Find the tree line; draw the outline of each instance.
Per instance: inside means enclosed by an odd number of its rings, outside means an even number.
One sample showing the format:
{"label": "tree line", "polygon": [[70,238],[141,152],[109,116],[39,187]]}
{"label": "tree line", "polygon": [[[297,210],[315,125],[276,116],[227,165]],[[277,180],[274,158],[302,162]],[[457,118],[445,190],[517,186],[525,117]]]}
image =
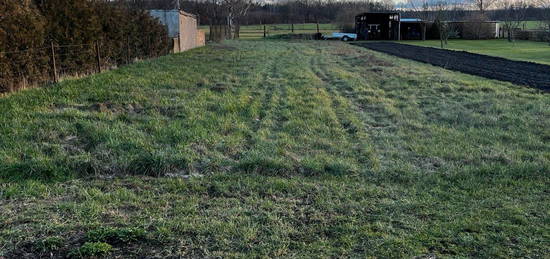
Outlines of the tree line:
{"label": "tree line", "polygon": [[405,15],[420,18],[424,20],[433,21],[437,29],[441,43],[442,48],[447,45],[447,41],[451,34],[457,30],[455,21],[464,21],[469,22],[469,26],[474,32],[479,34],[487,24],[483,23],[487,21],[500,21],[508,40],[512,43],[514,33],[521,25],[525,21],[540,21],[542,29],[546,28],[548,41],[550,42],[550,0],[470,0],[466,2],[459,0],[408,0]]}
{"label": "tree line", "polygon": [[[350,0],[284,0],[273,2],[265,2],[250,0],[2,0],[0,4],[0,92],[5,91],[16,78],[23,79],[28,81],[49,76],[48,66],[51,62],[49,55],[44,51],[49,51],[50,45],[57,46],[58,61],[64,71],[71,72],[93,70],[94,55],[90,55],[91,45],[100,41],[104,63],[116,65],[127,62],[129,58],[139,58],[156,56],[167,51],[170,45],[165,28],[155,19],[148,15],[146,9],[180,9],[197,15],[200,24],[211,26],[210,31],[224,34],[210,39],[238,38],[240,25],[256,24],[334,23],[353,26],[355,15],[364,12],[400,11],[404,17],[419,17],[436,23],[442,42],[446,42],[452,30],[449,21],[465,20],[479,22],[490,20],[501,20],[509,34],[518,27],[518,22],[525,20],[543,20],[550,35],[550,0],[457,0],[408,0],[405,6],[396,6],[392,0],[375,1],[371,0],[358,1]],[[59,46],[86,46],[87,50],[76,51],[72,48]]]}
{"label": "tree line", "polygon": [[[525,5],[524,15],[526,20],[543,20],[545,9],[549,4],[549,0],[408,0],[403,3],[397,4],[392,0],[384,0],[380,1],[370,0],[357,1],[353,0],[285,0],[270,2],[247,0],[128,0],[134,7],[149,9],[173,9],[178,8],[200,16],[200,24],[207,25],[214,23],[227,21],[211,21],[217,17],[214,13],[217,6],[223,7],[219,11],[225,17],[241,13],[239,17],[240,23],[244,25],[253,24],[261,24],[324,23],[352,22],[355,15],[364,12],[398,11],[409,16],[418,16],[413,13],[429,11],[435,9],[439,6],[444,7],[446,11],[453,12],[452,17],[457,20],[465,20],[475,13],[482,13],[490,20],[502,20],[506,18],[506,5]],[[247,10],[243,14],[242,10]]]}
{"label": "tree line", "polygon": [[[372,0],[357,1],[353,0],[284,0],[273,2],[268,2],[248,0],[132,0],[133,4],[142,8],[153,8],[168,9],[179,8],[198,15],[200,24],[211,26],[211,34],[213,31],[230,32],[220,38],[237,38],[241,25],[258,24],[326,23],[337,23],[343,28],[353,27],[355,15],[365,12],[399,11],[403,17],[415,17],[434,22],[442,37],[448,37],[452,29],[448,21],[470,21],[476,23],[487,21],[503,21],[505,30],[511,35],[511,31],[519,27],[520,22],[527,20],[537,20],[546,22],[550,34],[550,0],[409,0],[404,3],[397,5],[391,0],[376,1]],[[222,31],[219,26],[227,26]]]}

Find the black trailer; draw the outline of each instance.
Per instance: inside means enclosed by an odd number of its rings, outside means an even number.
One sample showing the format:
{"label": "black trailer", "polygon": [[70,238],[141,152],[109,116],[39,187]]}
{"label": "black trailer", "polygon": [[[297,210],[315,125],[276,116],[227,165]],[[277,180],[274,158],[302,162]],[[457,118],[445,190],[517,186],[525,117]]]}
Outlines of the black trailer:
{"label": "black trailer", "polygon": [[358,39],[363,40],[400,40],[400,14],[395,12],[378,12],[376,13],[364,13],[360,14],[355,17],[355,27]]}
{"label": "black trailer", "polygon": [[360,14],[355,17],[355,28],[358,40],[426,40],[426,31],[430,24],[417,18],[402,18],[399,12],[375,12],[373,13],[364,13]]}

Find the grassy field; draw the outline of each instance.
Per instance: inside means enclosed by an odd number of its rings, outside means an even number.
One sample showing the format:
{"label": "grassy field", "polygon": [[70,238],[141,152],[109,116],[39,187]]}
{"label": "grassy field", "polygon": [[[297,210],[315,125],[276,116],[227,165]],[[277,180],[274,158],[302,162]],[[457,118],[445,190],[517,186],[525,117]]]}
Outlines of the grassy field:
{"label": "grassy field", "polygon": [[[550,64],[550,46],[546,42],[523,41],[518,40],[511,43],[504,39],[497,39],[495,40],[450,40],[446,48],[454,50],[460,50],[475,53],[506,58],[514,60],[534,62],[544,64]],[[402,41],[399,43],[403,43],[421,46],[440,48],[440,40],[427,40],[425,41]]]}
{"label": "grassy field", "polygon": [[550,95],[507,83],[484,79],[392,57],[339,42],[315,41],[229,41],[222,45],[214,45],[135,64],[78,80],[66,80],[52,87],[22,91],[0,99],[0,258],[88,256],[285,257],[414,257],[543,257],[550,253],[550,196],[547,189],[550,184]]}
{"label": "grassy field", "polygon": [[[541,29],[541,28],[546,29],[547,27],[547,26],[544,22],[540,21],[523,21],[525,22],[521,22],[519,26],[520,29],[530,30],[534,30]],[[501,23],[501,26],[505,25],[503,24],[505,23]]]}
{"label": "grassy field", "polygon": [[[241,27],[240,36],[241,39],[256,39],[263,38],[264,32],[264,25],[246,25]],[[266,36],[272,36],[284,34],[288,34],[292,33],[292,29],[290,24],[266,24]],[[299,34],[312,34],[317,32],[317,24],[307,23],[309,24],[294,24],[294,33]],[[319,24],[319,31],[324,34],[329,33],[340,31],[340,28],[335,24]],[[209,26],[200,26],[200,29],[205,31],[207,36],[209,32]]]}

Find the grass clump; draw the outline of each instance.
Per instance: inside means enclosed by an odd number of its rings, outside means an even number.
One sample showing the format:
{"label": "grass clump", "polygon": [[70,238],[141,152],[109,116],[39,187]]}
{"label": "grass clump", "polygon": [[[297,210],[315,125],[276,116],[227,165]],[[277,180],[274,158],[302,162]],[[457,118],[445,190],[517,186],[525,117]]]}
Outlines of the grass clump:
{"label": "grass clump", "polygon": [[86,240],[89,242],[105,242],[110,244],[127,243],[143,240],[145,238],[146,234],[145,230],[138,228],[119,228],[107,227],[103,227],[98,229],[89,231],[86,234]]}
{"label": "grass clump", "polygon": [[66,241],[62,238],[57,236],[51,236],[53,237],[48,237],[41,240],[40,240],[36,246],[37,249],[43,253],[48,252],[56,251],[60,249],[64,246],[65,242]]}
{"label": "grass clump", "polygon": [[77,258],[102,257],[110,254],[112,250],[112,246],[110,244],[103,242],[87,242],[77,249],[75,249],[68,255],[71,257]]}

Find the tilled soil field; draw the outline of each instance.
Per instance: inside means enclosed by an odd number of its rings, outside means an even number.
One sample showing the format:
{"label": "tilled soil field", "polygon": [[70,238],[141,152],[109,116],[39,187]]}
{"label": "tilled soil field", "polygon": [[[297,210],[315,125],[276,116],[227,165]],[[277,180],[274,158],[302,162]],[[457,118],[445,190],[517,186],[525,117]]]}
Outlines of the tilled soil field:
{"label": "tilled soil field", "polygon": [[528,62],[514,61],[503,58],[489,56],[460,51],[452,51],[427,47],[423,47],[387,42],[362,42],[353,44],[392,55],[438,66],[448,69],[470,74],[498,80],[511,82],[515,84],[528,86],[540,89],[546,91],[550,91],[550,66]]}

